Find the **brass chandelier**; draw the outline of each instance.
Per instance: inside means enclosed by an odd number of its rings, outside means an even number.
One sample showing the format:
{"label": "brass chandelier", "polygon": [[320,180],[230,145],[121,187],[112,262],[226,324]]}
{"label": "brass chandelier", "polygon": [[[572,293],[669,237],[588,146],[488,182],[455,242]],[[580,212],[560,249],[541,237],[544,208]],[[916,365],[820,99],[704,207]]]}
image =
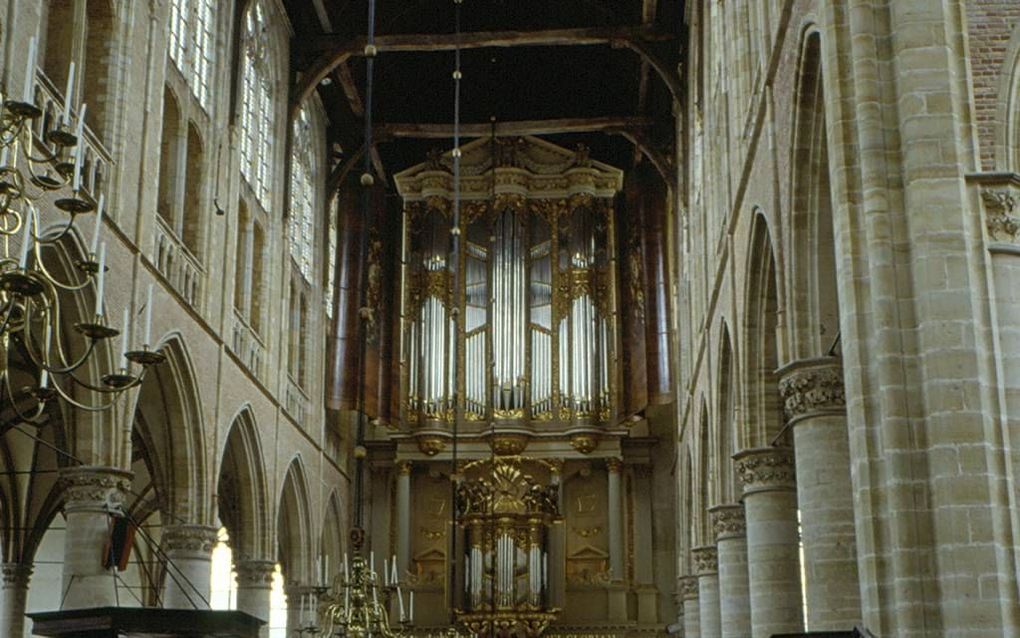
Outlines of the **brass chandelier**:
{"label": "brass chandelier", "polygon": [[[126,309],[119,329],[109,325],[103,305],[106,270],[106,245],[99,243],[103,198],[97,202],[83,191],[81,182],[86,104],[81,106],[72,132],[71,99],[74,77],[74,62],[70,65],[64,108],[37,140],[31,123],[44,115],[34,98],[36,39],[31,38],[25,82],[20,99],[7,92],[0,93],[0,309],[0,402],[9,403],[23,422],[38,422],[49,402],[59,397],[76,408],[94,412],[109,409],[126,390],[139,386],[147,368],[166,359],[161,353],[150,351],[152,296],[151,285],[146,310],[144,347],[132,350],[128,341],[129,317]],[[75,262],[76,273],[64,281],[45,266],[41,252],[71,236],[77,217],[99,210],[88,257]],[[121,358],[116,370],[101,376],[99,385],[87,380],[78,372],[89,362],[98,345],[119,336]],[[73,294],[96,286],[94,311],[90,319],[74,323],[72,331],[65,329],[66,315],[61,305],[61,295]],[[46,230],[40,208],[49,201],[66,216],[55,230]],[[22,387],[14,386],[15,361],[38,368],[38,376]],[[95,394],[99,399],[91,402],[75,398],[75,387]],[[66,344],[70,336],[83,342],[76,355]]]}

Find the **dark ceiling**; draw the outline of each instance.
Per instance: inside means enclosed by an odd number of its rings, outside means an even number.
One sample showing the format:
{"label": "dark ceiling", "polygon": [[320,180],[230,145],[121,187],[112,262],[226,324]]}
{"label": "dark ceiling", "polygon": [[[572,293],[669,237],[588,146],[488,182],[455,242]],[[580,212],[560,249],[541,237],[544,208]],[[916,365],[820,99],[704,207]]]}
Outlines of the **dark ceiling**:
{"label": "dark ceiling", "polygon": [[[633,141],[637,136],[646,149],[668,163],[673,145],[672,95],[663,80],[637,52],[616,42],[579,45],[466,48],[462,54],[462,121],[466,123],[510,122],[532,120],[646,117],[640,129],[628,135],[589,132],[543,135],[554,142],[571,146],[581,142],[591,147],[593,157],[627,170],[638,156]],[[454,0],[377,0],[376,36],[421,34],[422,51],[388,51],[382,46],[376,59],[373,119],[377,125],[412,124],[449,124],[453,121],[453,51],[429,51],[426,42],[455,30]],[[651,36],[645,44],[667,72],[675,73],[681,50],[682,0],[463,0],[462,33],[590,30],[612,34],[627,29]],[[299,74],[314,68],[328,51],[366,37],[368,0],[284,0],[295,32],[291,67]],[[361,146],[366,78],[365,59],[356,54],[332,70],[318,89],[331,122],[329,136],[348,156]],[[378,156],[388,176],[424,160],[427,150],[450,147],[450,140],[400,137],[378,141]]]}

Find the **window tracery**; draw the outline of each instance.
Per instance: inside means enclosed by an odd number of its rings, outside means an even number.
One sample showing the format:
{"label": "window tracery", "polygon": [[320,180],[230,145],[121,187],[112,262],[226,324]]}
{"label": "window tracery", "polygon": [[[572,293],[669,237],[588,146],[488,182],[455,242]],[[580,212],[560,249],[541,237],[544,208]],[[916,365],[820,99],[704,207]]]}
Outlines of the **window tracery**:
{"label": "window tracery", "polygon": [[215,0],[172,0],[170,8],[170,40],[169,49],[170,57],[186,79],[191,91],[203,108],[208,108],[214,51]]}
{"label": "window tracery", "polygon": [[241,168],[243,176],[264,208],[268,208],[272,175],[271,158],[273,150],[273,136],[272,71],[266,44],[267,32],[264,11],[260,2],[256,2],[249,8],[245,21],[244,52],[242,71],[241,127],[242,131],[241,150]]}
{"label": "window tracery", "polygon": [[306,281],[312,281],[312,271],[314,240],[312,232],[315,214],[315,188],[313,179],[314,169],[311,134],[311,122],[307,109],[302,108],[294,124],[293,150],[291,159],[290,212],[288,223],[288,236],[291,255]]}

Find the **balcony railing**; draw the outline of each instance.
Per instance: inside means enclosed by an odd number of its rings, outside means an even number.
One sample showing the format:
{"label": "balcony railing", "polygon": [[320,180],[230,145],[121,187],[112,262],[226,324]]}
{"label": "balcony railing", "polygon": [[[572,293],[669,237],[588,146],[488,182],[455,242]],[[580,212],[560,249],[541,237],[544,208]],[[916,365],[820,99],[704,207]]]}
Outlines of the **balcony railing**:
{"label": "balcony railing", "polygon": [[245,319],[238,314],[235,309],[231,343],[231,349],[254,376],[265,385],[267,384],[265,377],[265,345],[255,331],[250,327]]}
{"label": "balcony railing", "polygon": [[[85,152],[82,163],[81,186],[83,191],[96,200],[103,194],[109,202],[108,180],[114,164],[111,155],[86,124],[83,135]],[[35,120],[33,130],[37,144],[52,150],[43,138],[46,131],[52,130],[63,113],[64,99],[44,73],[38,70],[35,86],[35,101],[42,111],[43,116]],[[77,113],[72,113],[72,122],[77,118]]]}
{"label": "balcony railing", "polygon": [[201,312],[202,290],[205,277],[205,272],[200,263],[177,237],[162,218],[157,215],[156,219],[153,261],[159,271],[170,283],[173,288],[183,297],[185,301],[197,311]]}

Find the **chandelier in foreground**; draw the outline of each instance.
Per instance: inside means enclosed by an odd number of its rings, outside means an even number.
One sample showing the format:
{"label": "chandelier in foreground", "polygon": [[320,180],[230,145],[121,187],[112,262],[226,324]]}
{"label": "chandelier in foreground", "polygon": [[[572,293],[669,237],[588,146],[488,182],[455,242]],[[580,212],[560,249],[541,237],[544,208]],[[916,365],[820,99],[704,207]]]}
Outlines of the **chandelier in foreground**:
{"label": "chandelier in foreground", "polygon": [[[80,106],[73,126],[70,98],[37,139],[32,123],[44,116],[34,97],[35,55],[36,41],[31,39],[25,82],[21,96],[0,95],[0,283],[0,401],[9,403],[23,421],[37,421],[50,401],[59,397],[75,407],[91,411],[107,410],[121,393],[140,384],[146,368],[165,360],[163,355],[148,350],[151,333],[151,286],[146,311],[144,347],[134,351],[127,341],[129,317],[126,309],[120,329],[111,327],[105,317],[103,302],[106,271],[106,246],[98,244],[102,218],[97,218],[88,257],[74,264],[75,272],[63,279],[47,268],[41,252],[69,239],[78,216],[93,213],[102,214],[103,200],[96,202],[82,190],[85,105]],[[119,363],[114,372],[100,376],[100,384],[89,382],[81,372],[100,344],[120,335]],[[96,286],[94,311],[87,320],[76,322],[69,328],[64,305],[77,292]],[[41,210],[44,205],[62,211],[64,217],[56,224],[45,224]],[[74,68],[71,64],[65,96],[73,95]],[[93,395],[91,402],[75,396],[82,390]],[[136,373],[131,364],[142,367]],[[38,369],[38,376],[26,369]]]}
{"label": "chandelier in foreground", "polygon": [[548,562],[549,533],[551,525],[559,518],[557,486],[549,481],[552,467],[543,461],[521,457],[497,457],[467,464],[464,471],[464,482],[459,485],[457,506],[461,513],[458,522],[464,536],[463,600],[457,613],[458,623],[467,630],[483,636],[533,638],[541,635],[561,611],[550,604]]}

